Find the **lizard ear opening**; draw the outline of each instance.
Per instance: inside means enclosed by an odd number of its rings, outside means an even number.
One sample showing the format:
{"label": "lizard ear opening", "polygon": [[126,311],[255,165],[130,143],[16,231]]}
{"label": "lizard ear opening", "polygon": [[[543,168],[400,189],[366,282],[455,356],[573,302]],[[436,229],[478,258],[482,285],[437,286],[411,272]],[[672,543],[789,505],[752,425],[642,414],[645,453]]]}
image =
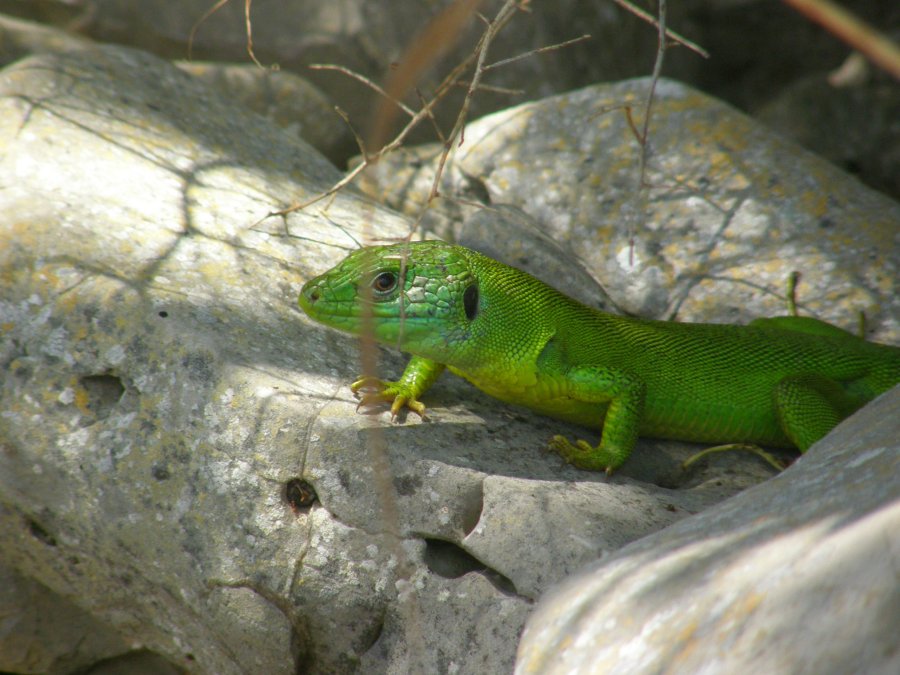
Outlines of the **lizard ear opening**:
{"label": "lizard ear opening", "polygon": [[477,316],[479,294],[478,289],[476,284],[472,284],[465,289],[463,296],[463,302],[466,318],[471,321]]}

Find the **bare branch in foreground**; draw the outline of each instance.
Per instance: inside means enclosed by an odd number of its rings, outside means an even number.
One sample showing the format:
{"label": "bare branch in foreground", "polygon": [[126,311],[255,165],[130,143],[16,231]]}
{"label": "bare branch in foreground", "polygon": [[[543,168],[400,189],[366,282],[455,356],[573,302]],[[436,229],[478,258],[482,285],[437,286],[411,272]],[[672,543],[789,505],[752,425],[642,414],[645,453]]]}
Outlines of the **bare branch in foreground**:
{"label": "bare branch in foreground", "polygon": [[[666,29],[665,36],[677,43],[689,49],[704,58],[709,58],[709,53],[700,46],[677,33]],[[626,0],[612,0],[622,8],[654,26],[660,28],[657,20],[650,14]]]}

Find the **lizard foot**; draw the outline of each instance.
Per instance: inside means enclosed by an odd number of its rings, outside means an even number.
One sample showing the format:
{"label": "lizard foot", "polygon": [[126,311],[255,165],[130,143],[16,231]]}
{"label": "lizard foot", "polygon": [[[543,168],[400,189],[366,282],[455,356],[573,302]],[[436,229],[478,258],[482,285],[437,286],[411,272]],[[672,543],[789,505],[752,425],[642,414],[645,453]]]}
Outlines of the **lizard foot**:
{"label": "lizard foot", "polygon": [[405,407],[419,415],[422,419],[426,419],[426,406],[415,398],[415,397],[402,382],[385,381],[371,377],[361,377],[350,385],[351,390],[358,398],[357,410],[381,403],[391,403],[391,419],[396,420],[400,411]]}
{"label": "lizard foot", "polygon": [[594,447],[584,440],[577,440],[574,445],[561,435],[556,435],[549,440],[549,448],[562,456],[567,462],[580,469],[596,471],[604,471],[609,475],[625,461],[614,453],[600,447]]}

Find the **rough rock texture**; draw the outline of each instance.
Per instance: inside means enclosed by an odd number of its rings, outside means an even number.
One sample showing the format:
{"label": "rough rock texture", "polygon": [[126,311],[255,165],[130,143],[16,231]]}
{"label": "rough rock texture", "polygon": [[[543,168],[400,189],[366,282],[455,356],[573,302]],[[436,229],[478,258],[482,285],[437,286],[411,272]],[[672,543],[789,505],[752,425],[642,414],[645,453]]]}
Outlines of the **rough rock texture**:
{"label": "rough rock texture", "polygon": [[309,143],[337,165],[343,165],[348,149],[357,147],[350,131],[345,122],[335,113],[333,104],[321,91],[309,82],[291,73],[264,69],[252,64],[222,64],[210,62],[177,62],[179,67],[217,90],[222,96],[247,109],[263,115],[280,127]]}
{"label": "rough rock texture", "polygon": [[[352,190],[283,218],[266,214],[319,193],[340,177],[334,167],[309,146],[238,108],[172,65],[128,49],[86,47],[74,53],[26,58],[0,72],[0,351],[0,561],[14,591],[4,596],[4,645],[51,639],[16,598],[34,597],[92,617],[79,641],[68,632],[32,661],[0,650],[0,671],[64,673],[93,661],[127,672],[128,664],[159,664],[195,673],[510,672],[519,633],[536,597],[584,565],[772,475],[753,455],[724,455],[687,474],[678,468],[691,446],[644,442],[614,479],[573,470],[543,449],[550,434],[583,431],[504,406],[448,376],[429,396],[431,424],[410,417],[403,426],[357,415],[346,385],[358,371],[357,343],[307,321],[295,307],[300,285],[365,240],[404,236],[410,223]],[[398,373],[403,360],[389,355],[382,371]]]}
{"label": "rough rock texture", "polygon": [[[576,472],[542,448],[560,425],[506,408],[450,378],[430,398],[435,423],[398,425],[357,415],[345,385],[357,371],[355,342],[307,322],[296,308],[298,288],[368,236],[403,236],[408,223],[350,190],[323,205],[281,218],[265,214],[330,186],[339,174],[310,147],[241,112],[180,70],[137,51],[104,48],[21,60],[0,74],[0,208],[6,217],[0,241],[0,367],[0,552],[15,576],[95,618],[90,641],[56,643],[37,664],[51,673],[127,650],[158,655],[194,673],[386,671],[503,672],[511,667],[517,636],[535,596],[582,565],[771,474],[752,458],[727,458],[715,472],[682,476],[680,490],[632,480],[670,482],[688,447],[646,444],[635,463],[616,480]],[[47,636],[18,618],[9,640],[39,640]],[[23,660],[14,654],[0,669],[17,669]]]}
{"label": "rough rock texture", "polygon": [[[283,0],[251,3],[253,50],[264,65],[276,64],[310,79],[342,107],[361,130],[368,127],[372,107],[379,99],[369,88],[342,73],[309,70],[310,63],[339,64],[380,82],[399,63],[417,58],[410,51],[413,41],[450,3],[413,0],[336,0]],[[533,2],[515,16],[509,27],[498,35],[490,51],[490,63],[590,33],[593,40],[511,63],[492,71],[486,83],[512,92],[485,91],[472,103],[477,115],[508,106],[510,102],[540,96],[604,79],[628,77],[646,72],[656,47],[656,31],[621,8],[578,0],[559,0],[554,3]],[[232,61],[248,60],[244,2],[228,2],[212,15],[205,16],[213,4],[207,0],[92,0],[92,7],[78,18],[80,30],[98,40],[118,42],[140,47],[169,58],[184,59],[193,30],[193,58]],[[437,63],[423,70],[418,84],[420,92],[432,92],[445,74],[470,54],[484,27],[483,22],[473,15],[456,42],[447,29],[436,34],[447,41]],[[685,50],[671,50],[668,71],[679,78],[694,74],[703,66],[703,60]],[[439,123],[449,129],[462,93],[438,108]],[[670,7],[670,20],[689,30],[688,7],[683,3]],[[478,4],[483,15],[493,19],[504,0],[491,0]],[[428,140],[434,138],[429,124],[419,129]],[[411,92],[408,101],[413,104],[419,101]],[[635,54],[647,54],[647,60],[636,59]]]}
{"label": "rough rock texture", "polygon": [[[639,121],[649,83],[648,79],[591,87],[511,108],[468,124],[464,144],[450,155],[441,192],[448,197],[429,223],[440,234],[453,237],[458,219],[473,210],[472,202],[521,208],[602,282],[615,304],[640,315],[685,320],[746,322],[756,317],[785,314],[784,294],[788,272],[798,269],[803,276],[798,292],[801,311],[853,329],[860,309],[867,312],[871,338],[885,342],[900,341],[900,228],[900,205],[855,181],[835,167],[778,136],[726,105],[679,83],[662,80],[656,90],[645,176],[649,189],[638,191],[640,150],[622,107],[632,105]],[[419,213],[432,185],[437,147],[416,147],[378,164],[367,175],[366,191],[412,216]],[[496,243],[518,238],[507,223]]]}
{"label": "rough rock texture", "polygon": [[[4,565],[5,556],[0,561],[0,653],[3,672],[20,673],[46,673],[69,672],[92,665],[99,659],[116,657],[128,651],[129,645],[107,625],[100,623],[90,614],[31,579]],[[20,543],[32,537],[43,540],[48,547],[56,547],[56,540],[33,521],[25,528],[20,527]],[[5,546],[13,543],[6,539]],[[1,514],[6,507],[0,507]]]}
{"label": "rough rock texture", "polygon": [[[292,73],[272,71],[254,65],[195,62],[180,61],[178,66],[207,84],[225,98],[266,117],[278,126],[303,139],[325,155],[333,162],[343,165],[348,152],[357,150],[357,146],[345,122],[334,112],[333,105],[325,95],[310,83]],[[31,55],[49,52],[91,50],[97,46],[90,41],[71,33],[0,15],[0,66]]]}
{"label": "rough rock texture", "polygon": [[0,83],[3,194],[2,317],[2,538],[3,561],[104,621],[129,645],[150,649],[195,672],[295,672],[297,662],[315,659],[322,671],[333,671],[376,638],[383,615],[378,597],[394,592],[391,557],[398,544],[372,521],[366,529],[339,523],[323,508],[296,518],[282,497],[287,479],[302,473],[310,422],[333,388],[313,383],[298,390],[295,378],[310,362],[293,303],[303,277],[329,248],[335,257],[356,244],[339,226],[350,219],[376,218],[382,233],[404,233],[404,221],[349,193],[333,204],[326,218],[303,214],[253,227],[269,210],[328,186],[339,174],[309,147],[235,110],[183,73],[153,58],[118,48],[24,60],[4,71]]}
{"label": "rough rock texture", "polygon": [[896,387],[841,426],[782,474],[716,507],[628,546],[601,563],[573,576],[539,603],[523,634],[515,673],[551,675],[599,673],[814,673],[825,675],[852,673],[888,674],[900,672],[896,617],[900,616],[900,587],[897,582],[900,550],[900,387]]}
{"label": "rough rock texture", "polygon": [[[97,40],[138,47],[167,58],[249,64],[246,12],[249,8],[254,51],[265,67],[311,79],[329,98],[348,112],[356,129],[368,130],[372,108],[380,98],[363,84],[343,73],[309,69],[313,63],[339,64],[381,83],[401,63],[415,62],[414,38],[450,4],[450,0],[333,0],[283,0],[264,2],[193,0],[0,0],[0,11],[64,29],[53,41],[70,40],[72,34],[88,35]],[[680,0],[667,5],[667,26],[709,51],[710,59],[677,45],[666,51],[664,73],[753,114],[785,96],[795,102],[785,107],[778,128],[798,131],[796,138],[815,151],[838,150],[824,154],[868,184],[900,198],[896,167],[900,130],[889,123],[896,108],[893,79],[873,66],[852,82],[821,90],[810,107],[790,91],[805,80],[845,71],[845,62],[861,59],[843,41],[781,0]],[[486,85],[472,101],[473,118],[532,99],[596,83],[650,74],[657,49],[657,30],[610,1],[559,0],[516,3],[523,9],[492,43],[487,63],[506,62],[486,72]],[[486,24],[478,17],[471,16],[458,42],[447,27],[435,31],[445,39],[443,56],[423,67],[417,89],[427,95],[444,75],[471,53]],[[854,0],[845,8],[890,36],[900,19],[897,2]],[[449,129],[461,99],[460,93],[438,107],[437,116],[443,129]],[[493,17],[504,0],[459,3]],[[334,136],[325,155],[358,151]],[[588,34],[591,38],[510,61],[535,49],[550,47]],[[414,132],[419,140],[437,139],[427,123]],[[302,102],[290,95],[280,110],[302,109]],[[870,95],[879,81],[888,87],[887,97]],[[0,29],[0,58],[11,47]],[[343,123],[333,112],[318,123]],[[852,147],[825,138],[852,139]],[[419,101],[411,92],[406,101],[417,106]],[[258,80],[268,80],[261,68]]]}

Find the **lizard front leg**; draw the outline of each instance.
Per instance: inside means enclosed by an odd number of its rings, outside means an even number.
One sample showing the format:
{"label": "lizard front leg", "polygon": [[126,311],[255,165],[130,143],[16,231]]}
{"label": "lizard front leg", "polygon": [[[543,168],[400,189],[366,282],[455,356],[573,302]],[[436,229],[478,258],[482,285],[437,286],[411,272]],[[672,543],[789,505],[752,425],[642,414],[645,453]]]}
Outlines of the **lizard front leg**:
{"label": "lizard front leg", "polygon": [[419,397],[426,392],[445,369],[445,365],[422,357],[412,356],[399,380],[395,381],[385,381],[372,377],[364,376],[351,383],[350,388],[354,394],[360,393],[358,407],[387,402],[391,403],[391,419],[396,419],[400,410],[405,407],[425,418],[426,406],[419,401]]}
{"label": "lizard front leg", "polygon": [[582,469],[611,473],[625,462],[635,446],[646,395],[646,385],[640,378],[625,372],[599,366],[577,366],[567,370],[565,378],[569,396],[579,401],[602,404],[608,403],[599,445],[595,447],[583,440],[577,440],[574,445],[561,435],[554,436],[550,442],[550,448],[558,453],[571,464]]}

